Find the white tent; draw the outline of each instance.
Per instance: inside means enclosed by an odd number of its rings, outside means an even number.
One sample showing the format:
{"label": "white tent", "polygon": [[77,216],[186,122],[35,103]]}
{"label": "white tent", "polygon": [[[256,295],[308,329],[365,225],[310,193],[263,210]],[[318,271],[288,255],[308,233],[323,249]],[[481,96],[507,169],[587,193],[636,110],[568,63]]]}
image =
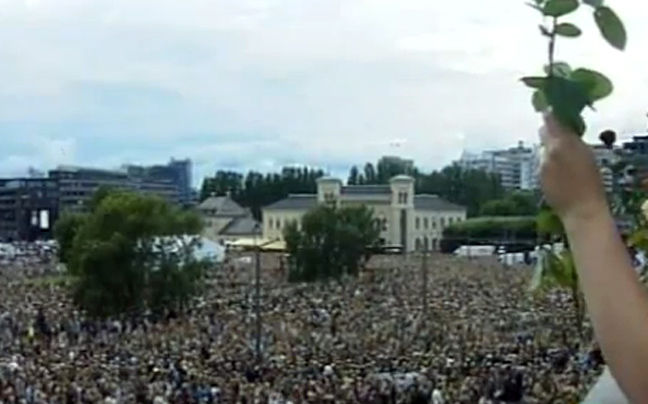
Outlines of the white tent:
{"label": "white tent", "polygon": [[200,236],[200,244],[195,248],[194,253],[194,258],[201,260],[206,259],[211,261],[220,263],[224,260],[225,256],[225,247],[215,242],[210,240],[205,237]]}
{"label": "white tent", "polygon": [[222,262],[225,257],[225,247],[202,236],[182,235],[184,236],[171,236],[159,237],[154,240],[154,249],[165,249],[169,252],[174,252],[179,251],[186,246],[194,244],[192,254],[195,259],[200,260],[206,260],[218,263]]}

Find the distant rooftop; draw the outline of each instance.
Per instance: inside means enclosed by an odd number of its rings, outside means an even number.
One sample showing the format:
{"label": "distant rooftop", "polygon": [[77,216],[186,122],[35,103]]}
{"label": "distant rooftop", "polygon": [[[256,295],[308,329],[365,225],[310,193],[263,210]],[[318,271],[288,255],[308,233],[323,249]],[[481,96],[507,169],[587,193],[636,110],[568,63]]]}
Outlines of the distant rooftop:
{"label": "distant rooftop", "polygon": [[346,195],[368,195],[387,194],[391,194],[391,189],[389,185],[350,185],[341,187],[341,194]]}
{"label": "distant rooftop", "polygon": [[414,196],[414,205],[415,209],[422,210],[449,211],[461,211],[465,210],[465,208],[457,204],[452,203],[442,198],[437,195],[425,194],[420,194]]}
{"label": "distant rooftop", "polygon": [[313,194],[292,194],[287,197],[268,206],[264,209],[273,210],[305,210],[313,208],[317,206],[317,195]]}

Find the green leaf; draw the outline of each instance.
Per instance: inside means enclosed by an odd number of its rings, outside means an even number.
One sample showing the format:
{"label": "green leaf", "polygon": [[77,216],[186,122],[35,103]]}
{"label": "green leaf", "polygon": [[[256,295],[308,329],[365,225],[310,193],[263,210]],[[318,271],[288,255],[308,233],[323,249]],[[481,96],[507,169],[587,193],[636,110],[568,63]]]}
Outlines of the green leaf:
{"label": "green leaf", "polygon": [[562,62],[554,62],[553,64],[552,75],[550,72],[549,65],[544,65],[544,70],[547,75],[551,75],[560,77],[569,78],[571,75],[572,70],[569,64]]}
{"label": "green leaf", "polygon": [[548,107],[548,103],[545,95],[543,91],[539,90],[537,90],[533,93],[532,98],[532,104],[536,112],[542,112],[546,111]]}
{"label": "green leaf", "polygon": [[603,0],[583,0],[583,3],[592,7],[597,8],[602,6],[603,4]]}
{"label": "green leaf", "polygon": [[545,94],[555,116],[561,123],[574,131],[577,135],[582,136],[585,131],[585,123],[580,115],[584,108],[592,103],[588,96],[586,86],[579,82],[562,77],[554,76],[547,80],[545,88]]}
{"label": "green leaf", "polygon": [[616,49],[623,50],[625,49],[627,42],[627,34],[623,23],[616,13],[610,8],[606,6],[600,6],[595,9],[594,14],[595,21],[602,35],[607,42]]}
{"label": "green leaf", "polygon": [[611,80],[601,73],[590,69],[580,68],[572,72],[571,79],[581,83],[585,86],[588,97],[591,102],[595,102],[608,96],[613,92],[613,85]]}
{"label": "green leaf", "polygon": [[577,26],[571,23],[561,23],[556,26],[555,31],[556,34],[561,36],[568,37],[579,37],[582,33],[581,29]]}
{"label": "green leaf", "polygon": [[526,85],[531,88],[538,89],[544,88],[545,87],[545,83],[547,79],[546,77],[532,77],[529,76],[521,78],[521,81]]}
{"label": "green leaf", "polygon": [[560,17],[570,13],[576,10],[579,6],[578,0],[548,0],[543,6],[542,11],[545,16],[554,17]]}
{"label": "green leaf", "polygon": [[536,217],[536,230],[538,234],[543,235],[563,235],[565,232],[563,225],[559,217],[550,209],[542,209]]}

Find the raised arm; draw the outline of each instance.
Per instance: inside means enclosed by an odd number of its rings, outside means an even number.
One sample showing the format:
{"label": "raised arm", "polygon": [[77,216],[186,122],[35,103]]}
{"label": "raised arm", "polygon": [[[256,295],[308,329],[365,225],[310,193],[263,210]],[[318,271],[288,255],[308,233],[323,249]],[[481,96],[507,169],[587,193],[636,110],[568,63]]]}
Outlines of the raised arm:
{"label": "raised arm", "polygon": [[590,148],[578,137],[561,126],[547,113],[545,120],[544,148],[541,178],[546,199],[559,215],[563,221],[579,275],[582,288],[596,335],[612,374],[627,397],[633,404],[648,403],[648,294],[640,282],[618,232],[606,200],[599,171]]}

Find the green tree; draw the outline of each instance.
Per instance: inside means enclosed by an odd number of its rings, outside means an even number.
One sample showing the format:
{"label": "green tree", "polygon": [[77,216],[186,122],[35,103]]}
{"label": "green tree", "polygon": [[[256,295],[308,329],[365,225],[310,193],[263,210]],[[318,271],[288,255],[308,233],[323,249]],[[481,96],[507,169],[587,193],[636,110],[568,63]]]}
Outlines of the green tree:
{"label": "green tree", "polygon": [[333,279],[340,280],[344,277],[357,275],[359,269],[370,257],[373,250],[378,246],[380,230],[373,216],[373,211],[364,206],[335,208],[331,206],[320,206],[310,211],[302,218],[301,223],[291,223],[285,229],[284,234],[291,265],[289,279],[294,282],[308,282]]}
{"label": "green tree", "polygon": [[58,258],[60,262],[67,264],[70,257],[70,253],[72,249],[75,237],[78,231],[84,223],[87,215],[78,213],[66,213],[55,222],[54,229],[54,236],[58,244]]}
{"label": "green tree", "polygon": [[503,198],[487,201],[480,207],[480,215],[485,216],[521,216],[534,215],[538,212],[536,196],[531,192],[515,191]]}
{"label": "green tree", "polygon": [[496,200],[488,201],[481,206],[480,213],[481,216],[514,216],[518,215],[518,210],[516,204],[512,200],[508,199],[498,199]]}
{"label": "green tree", "polygon": [[441,242],[441,250],[444,252],[452,252],[462,245],[489,244],[512,244],[519,243],[528,245],[536,241],[536,222],[534,217],[510,217],[481,217],[469,219],[446,227],[443,231],[443,238]]}
{"label": "green tree", "polygon": [[356,166],[352,166],[352,168],[350,169],[348,178],[347,183],[349,185],[359,185],[360,183],[360,174],[358,169]]}
{"label": "green tree", "polygon": [[184,304],[199,288],[202,273],[206,263],[195,260],[192,253],[199,240],[195,235],[200,232],[200,220],[195,214],[181,210],[156,197],[124,192],[112,192],[106,195],[82,223],[75,236],[69,259],[68,271],[73,277],[73,294],[75,302],[90,314],[101,317],[120,314],[129,311],[154,310]]}

